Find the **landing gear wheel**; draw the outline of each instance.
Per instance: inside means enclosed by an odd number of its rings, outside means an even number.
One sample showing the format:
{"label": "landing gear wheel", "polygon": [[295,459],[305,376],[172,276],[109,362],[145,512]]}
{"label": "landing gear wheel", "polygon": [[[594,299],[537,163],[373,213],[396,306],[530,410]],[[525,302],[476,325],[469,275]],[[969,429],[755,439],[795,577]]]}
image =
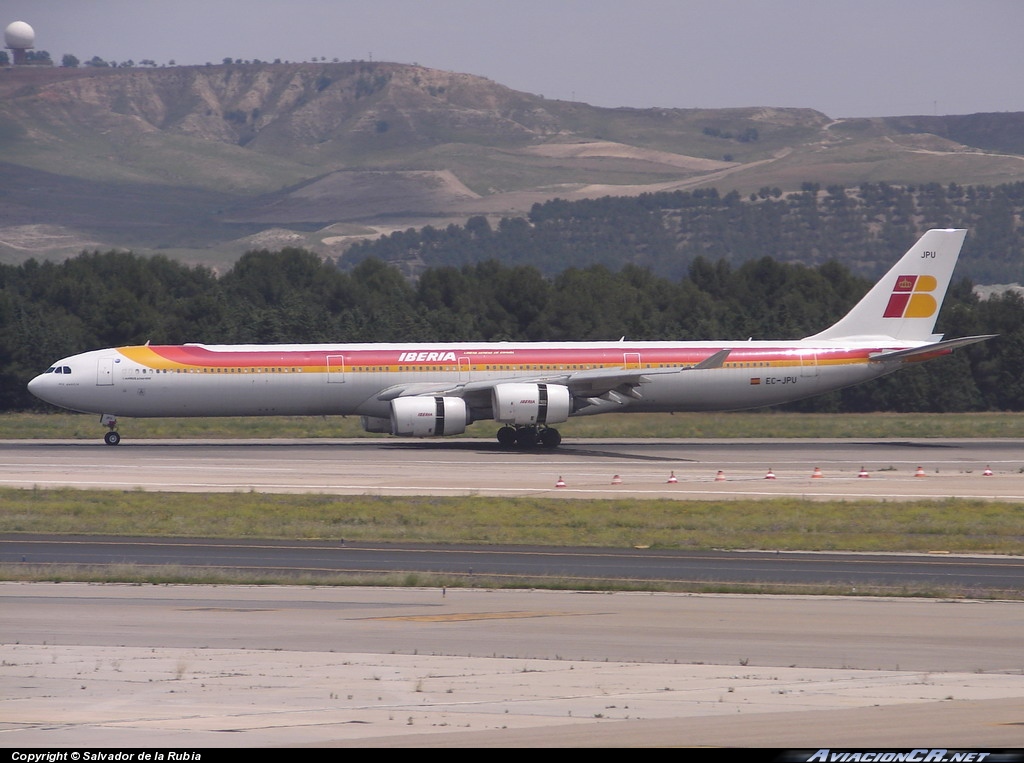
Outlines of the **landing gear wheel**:
{"label": "landing gear wheel", "polygon": [[519,446],[525,448],[531,448],[536,446],[538,442],[538,433],[535,427],[530,426],[520,428],[516,430],[516,441]]}
{"label": "landing gear wheel", "polygon": [[115,446],[119,444],[121,440],[121,437],[119,433],[115,431],[108,431],[104,436],[104,441],[107,445],[111,446]]}
{"label": "landing gear wheel", "polygon": [[539,429],[535,426],[517,426],[505,425],[497,431],[497,441],[503,447],[509,448],[515,446],[526,449],[533,448],[539,445],[551,449],[556,448],[561,442],[561,436],[557,429],[546,427]]}
{"label": "landing gear wheel", "polygon": [[540,443],[543,447],[551,449],[557,448],[561,441],[561,436],[557,429],[551,428],[544,428],[539,435]]}

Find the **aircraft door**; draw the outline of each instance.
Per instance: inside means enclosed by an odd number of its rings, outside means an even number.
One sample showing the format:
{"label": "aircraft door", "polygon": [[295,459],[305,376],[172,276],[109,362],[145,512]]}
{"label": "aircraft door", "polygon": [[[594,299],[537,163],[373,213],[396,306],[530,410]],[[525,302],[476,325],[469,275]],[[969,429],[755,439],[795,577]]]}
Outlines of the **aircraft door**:
{"label": "aircraft door", "polygon": [[96,386],[112,386],[114,383],[114,357],[100,357],[97,362],[97,371]]}
{"label": "aircraft door", "polygon": [[327,379],[328,383],[345,383],[345,358],[341,355],[327,355]]}
{"label": "aircraft door", "polygon": [[817,360],[817,354],[813,352],[800,353],[801,369],[801,377],[817,377],[819,374]]}
{"label": "aircraft door", "polygon": [[639,353],[624,353],[624,366],[625,370],[638,370],[642,368],[641,363],[641,357]]}
{"label": "aircraft door", "polygon": [[460,382],[466,382],[470,380],[470,358],[463,356],[457,358],[458,368],[458,376]]}

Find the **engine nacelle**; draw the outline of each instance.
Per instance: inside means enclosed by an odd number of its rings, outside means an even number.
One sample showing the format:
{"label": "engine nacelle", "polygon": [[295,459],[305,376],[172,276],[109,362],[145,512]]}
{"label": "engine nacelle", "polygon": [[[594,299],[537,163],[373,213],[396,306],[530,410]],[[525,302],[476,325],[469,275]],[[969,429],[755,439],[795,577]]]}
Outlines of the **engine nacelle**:
{"label": "engine nacelle", "polygon": [[400,436],[425,437],[453,435],[463,433],[469,421],[469,412],[464,399],[453,397],[438,397],[417,396],[396,398],[391,403],[391,433]]}
{"label": "engine nacelle", "polygon": [[562,385],[557,385],[526,383],[508,383],[495,385],[492,392],[492,409],[495,420],[504,424],[525,425],[552,424],[567,421],[572,408],[572,399],[568,388]]}
{"label": "engine nacelle", "polygon": [[360,423],[364,431],[372,433],[392,433],[391,419],[386,418],[363,416],[360,419]]}

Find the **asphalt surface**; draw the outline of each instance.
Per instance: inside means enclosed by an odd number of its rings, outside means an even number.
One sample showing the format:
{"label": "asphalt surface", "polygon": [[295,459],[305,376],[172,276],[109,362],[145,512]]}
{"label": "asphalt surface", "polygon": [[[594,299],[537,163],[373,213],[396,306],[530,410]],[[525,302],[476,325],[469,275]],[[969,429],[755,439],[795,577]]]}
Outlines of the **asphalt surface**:
{"label": "asphalt surface", "polygon": [[222,539],[150,538],[0,534],[0,563],[62,569],[75,564],[93,568],[123,566],[193,568],[199,573],[217,569],[230,573],[239,571],[280,577],[335,573],[356,576],[390,573],[424,573],[442,576],[454,584],[486,585],[520,583],[588,584],[597,581],[621,584],[661,583],[779,585],[789,590],[890,593],[901,594],[911,591],[965,594],[1012,595],[1024,588],[1024,559],[1006,556],[930,554],[859,554],[745,551],[679,551],[658,549],[542,547],[351,543],[343,541],[290,541]]}
{"label": "asphalt surface", "polygon": [[1,740],[9,749],[107,747],[192,748],[281,746],[448,747],[762,746],[805,749],[826,747],[961,748],[1024,747],[1024,655],[1019,646],[1024,607],[1020,602],[627,593],[597,594],[534,590],[217,586],[155,586],[0,583]]}
{"label": "asphalt surface", "polygon": [[[792,748],[851,747],[1024,747],[1024,652],[1020,650],[1024,603],[999,601],[571,593],[533,590],[4,584],[0,584],[0,695],[4,743],[20,747],[148,746],[197,747],[220,746],[762,746]],[[383,494],[705,497],[903,498],[952,496],[1024,502],[1024,455],[1015,441],[569,441],[556,452],[505,452],[485,442],[410,443],[391,441],[133,442],[128,438],[116,449],[92,442],[0,442],[0,484],[185,491],[240,490]],[[800,555],[744,559],[756,574],[805,564]],[[898,570],[939,570],[925,557],[868,560]],[[199,553],[237,563],[254,549],[206,549]],[[641,554],[621,561],[631,575],[654,560]],[[301,549],[289,564],[325,558],[323,550]],[[716,565],[719,560],[670,558],[666,564]],[[430,550],[386,549],[405,561]],[[1019,560],[1005,561],[1013,585]],[[86,553],[111,554],[102,542]]]}

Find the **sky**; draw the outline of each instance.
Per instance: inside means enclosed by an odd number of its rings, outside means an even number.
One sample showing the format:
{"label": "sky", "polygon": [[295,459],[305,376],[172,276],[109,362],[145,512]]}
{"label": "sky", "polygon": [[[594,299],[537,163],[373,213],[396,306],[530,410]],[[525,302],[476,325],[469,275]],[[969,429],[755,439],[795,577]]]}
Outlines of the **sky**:
{"label": "sky", "polygon": [[48,51],[57,64],[67,52],[85,61],[96,55],[108,61],[144,60],[182,65],[220,63],[224,58],[301,61],[320,59],[394,61],[483,76],[516,90],[604,107],[717,108],[760,106],[813,108],[835,118],[1024,111],[1024,0],[286,0],[0,0],[0,27],[17,20],[28,22],[36,32],[36,49]]}

